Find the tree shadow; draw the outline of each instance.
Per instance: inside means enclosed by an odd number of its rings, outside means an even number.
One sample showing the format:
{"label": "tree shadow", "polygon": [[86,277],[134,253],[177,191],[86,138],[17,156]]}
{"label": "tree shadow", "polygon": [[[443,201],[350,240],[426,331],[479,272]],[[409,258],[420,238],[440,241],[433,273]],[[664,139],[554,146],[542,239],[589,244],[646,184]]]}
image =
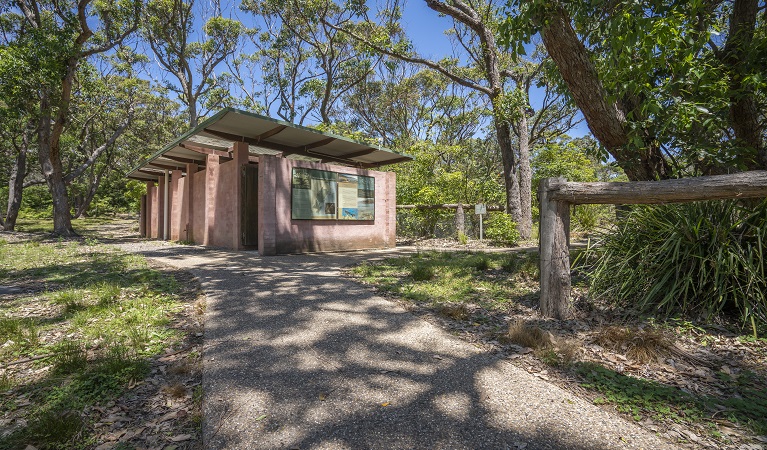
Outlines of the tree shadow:
{"label": "tree shadow", "polygon": [[253,253],[235,253],[211,249],[167,247],[148,251],[144,255],[184,266],[199,278],[208,296],[204,357],[204,444],[206,448],[590,448],[672,447],[636,427],[550,384],[534,378],[495,355],[477,349],[374,294],[372,289],[340,278],[338,268],[385,254],[364,252],[335,255],[300,255],[263,258]]}

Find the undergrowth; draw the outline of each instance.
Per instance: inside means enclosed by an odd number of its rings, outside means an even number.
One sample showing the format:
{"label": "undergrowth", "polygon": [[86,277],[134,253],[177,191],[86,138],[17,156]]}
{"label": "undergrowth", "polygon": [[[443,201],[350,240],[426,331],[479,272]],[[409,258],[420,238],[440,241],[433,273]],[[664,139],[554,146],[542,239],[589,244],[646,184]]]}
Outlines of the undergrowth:
{"label": "undergrowth", "polygon": [[739,318],[742,324],[751,328],[756,333],[759,322],[767,324],[767,200],[755,205],[732,200],[657,206],[636,206],[618,222],[614,230],[603,232],[592,247],[577,262],[591,277],[590,294],[596,298],[604,298],[639,312],[664,315],[683,314],[708,318],[722,314]]}
{"label": "undergrowth", "polygon": [[[2,402],[0,413],[22,415],[27,424],[0,438],[0,448],[24,448],[28,444],[40,449],[84,449],[93,444],[89,419],[85,411],[91,406],[103,404],[120,395],[130,383],[145,378],[149,367],[148,358],[176,342],[180,335],[168,326],[172,316],[182,307],[176,296],[180,288],[175,278],[150,268],[142,257],[122,253],[104,246],[71,242],[49,243],[34,241],[0,246],[0,284],[36,283],[46,285],[46,292],[0,305],[0,339],[7,344],[0,349],[0,364],[6,364],[24,357],[41,355],[36,367],[49,366],[44,376],[28,381],[5,374],[0,386],[11,390],[12,396],[5,398],[28,398],[31,404],[20,409],[13,400]],[[53,340],[40,338],[45,335],[62,336]],[[38,307],[26,309],[33,304]]]}

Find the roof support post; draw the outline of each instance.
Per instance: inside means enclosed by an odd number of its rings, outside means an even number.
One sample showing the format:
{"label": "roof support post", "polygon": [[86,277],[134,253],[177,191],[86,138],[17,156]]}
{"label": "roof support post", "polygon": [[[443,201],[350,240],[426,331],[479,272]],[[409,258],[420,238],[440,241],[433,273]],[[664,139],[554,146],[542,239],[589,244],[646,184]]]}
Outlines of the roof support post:
{"label": "roof support post", "polygon": [[164,172],[163,207],[163,231],[162,235],[164,240],[168,240],[169,232],[169,171],[165,168]]}

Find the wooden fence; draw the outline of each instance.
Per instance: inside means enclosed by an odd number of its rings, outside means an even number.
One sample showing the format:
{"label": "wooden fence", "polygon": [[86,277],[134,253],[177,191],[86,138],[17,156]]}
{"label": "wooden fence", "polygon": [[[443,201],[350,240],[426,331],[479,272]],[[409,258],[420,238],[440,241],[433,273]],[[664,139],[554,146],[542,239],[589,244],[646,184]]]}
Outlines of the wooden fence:
{"label": "wooden fence", "polygon": [[721,175],[658,181],[592,183],[570,182],[563,178],[547,178],[540,181],[539,188],[540,210],[540,239],[539,243],[540,265],[540,308],[543,315],[563,320],[569,316],[571,283],[569,249],[569,205],[582,204],[650,204],[673,203],[723,199],[760,198],[767,197],[767,171],[752,171],[730,175]]}
{"label": "wooden fence", "polygon": [[[455,221],[456,233],[465,233],[465,210],[470,210],[469,214],[473,214],[475,204],[467,204],[459,203],[457,204],[443,204],[401,205],[396,205],[396,209],[411,210],[431,210],[452,209],[456,209]],[[486,211],[504,211],[503,206],[497,205],[488,205],[486,207]]]}

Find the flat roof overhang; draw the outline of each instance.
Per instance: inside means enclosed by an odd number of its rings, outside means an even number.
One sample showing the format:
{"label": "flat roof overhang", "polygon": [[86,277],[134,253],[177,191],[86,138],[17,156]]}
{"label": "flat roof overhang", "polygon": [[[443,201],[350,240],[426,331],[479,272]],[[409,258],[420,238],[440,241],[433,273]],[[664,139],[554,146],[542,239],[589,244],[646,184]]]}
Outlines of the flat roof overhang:
{"label": "flat roof overhang", "polygon": [[230,149],[235,142],[247,142],[251,160],[256,160],[259,154],[277,155],[291,159],[338,164],[367,169],[413,160],[412,156],[395,152],[391,150],[260,115],[232,108],[225,108],[185,133],[127,173],[128,178],[155,182],[167,170],[185,170],[186,164],[193,163],[204,167],[208,153],[231,158]]}

